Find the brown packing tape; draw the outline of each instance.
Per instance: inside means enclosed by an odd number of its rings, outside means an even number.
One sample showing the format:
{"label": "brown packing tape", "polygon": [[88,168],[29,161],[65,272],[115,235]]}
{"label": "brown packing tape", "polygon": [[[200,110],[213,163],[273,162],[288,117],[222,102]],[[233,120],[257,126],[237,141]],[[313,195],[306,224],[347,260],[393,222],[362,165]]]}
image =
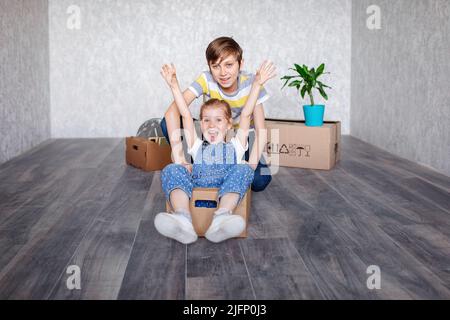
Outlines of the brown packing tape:
{"label": "brown packing tape", "polygon": [[160,137],[159,144],[159,145],[163,146],[165,145],[169,145],[169,144],[166,138],[164,137]]}
{"label": "brown packing tape", "polygon": [[165,137],[150,137],[152,138],[148,138],[148,140],[157,144],[161,146],[169,145]]}

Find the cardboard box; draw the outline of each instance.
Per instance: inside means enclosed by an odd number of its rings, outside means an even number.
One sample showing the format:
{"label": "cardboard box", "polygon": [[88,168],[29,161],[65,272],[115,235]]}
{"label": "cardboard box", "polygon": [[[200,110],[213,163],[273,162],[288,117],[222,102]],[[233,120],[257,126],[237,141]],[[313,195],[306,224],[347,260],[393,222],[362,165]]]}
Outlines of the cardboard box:
{"label": "cardboard box", "polygon": [[171,154],[171,148],[167,141],[164,137],[147,138],[137,137],[126,137],[126,162],[127,164],[146,171],[154,171],[161,170],[168,164],[172,163]]}
{"label": "cardboard box", "polygon": [[[213,215],[217,208],[217,204],[218,188],[194,188],[190,204],[190,209],[194,228],[198,235],[199,236],[204,236],[212,221]],[[251,197],[251,190],[249,189],[239,205],[235,210],[233,214],[238,214],[244,218],[246,222],[246,228],[239,237],[243,238],[247,237],[247,233],[248,221],[250,213]],[[215,201],[215,207],[211,208],[205,207],[198,207],[198,200],[204,200]],[[173,212],[169,202],[166,202],[166,208],[167,212]]]}
{"label": "cardboard box", "polygon": [[340,148],[341,126],[340,121],[325,121],[322,127],[307,127],[303,121],[270,119],[266,119],[265,125],[267,130],[268,139],[264,151],[267,152],[271,165],[276,165],[278,159],[279,166],[318,169],[328,170],[333,168],[340,158]]}

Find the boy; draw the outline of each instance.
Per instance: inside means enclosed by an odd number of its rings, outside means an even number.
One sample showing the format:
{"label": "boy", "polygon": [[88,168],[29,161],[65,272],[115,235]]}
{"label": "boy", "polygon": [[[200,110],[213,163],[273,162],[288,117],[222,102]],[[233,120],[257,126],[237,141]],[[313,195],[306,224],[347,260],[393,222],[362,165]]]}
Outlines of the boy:
{"label": "boy", "polygon": [[[205,95],[209,98],[224,100],[231,106],[234,128],[238,128],[240,114],[249,94],[254,75],[242,72],[243,60],[243,51],[236,41],[228,37],[220,37],[211,42],[207,47],[206,54],[209,71],[203,72],[182,95],[188,107],[198,96]],[[265,117],[262,103],[266,101],[269,97],[265,89],[261,88],[253,115],[252,126],[256,131],[254,144],[250,155],[246,152],[245,159],[255,171],[254,179],[252,183],[252,190],[257,192],[265,189],[270,182],[272,178],[266,164],[260,161],[263,149],[266,142],[266,136],[259,131],[265,129]],[[174,133],[180,128],[180,114],[174,101],[169,107],[161,123],[162,131],[172,146],[173,155],[175,163],[182,164],[191,171],[191,165],[186,160],[182,151],[180,136]]]}

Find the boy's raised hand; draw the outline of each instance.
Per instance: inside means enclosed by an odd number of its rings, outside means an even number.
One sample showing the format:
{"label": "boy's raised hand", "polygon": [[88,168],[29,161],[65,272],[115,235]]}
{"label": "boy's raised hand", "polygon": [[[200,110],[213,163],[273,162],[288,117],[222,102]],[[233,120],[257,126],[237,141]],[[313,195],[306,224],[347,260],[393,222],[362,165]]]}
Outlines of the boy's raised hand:
{"label": "boy's raised hand", "polygon": [[172,62],[172,64],[164,64],[162,67],[160,72],[163,77],[167,83],[170,87],[175,87],[177,84],[176,71],[175,67]]}
{"label": "boy's raised hand", "polygon": [[255,80],[260,86],[264,85],[267,81],[276,76],[276,68],[272,62],[267,60],[262,63],[262,64],[258,69],[256,73]]}

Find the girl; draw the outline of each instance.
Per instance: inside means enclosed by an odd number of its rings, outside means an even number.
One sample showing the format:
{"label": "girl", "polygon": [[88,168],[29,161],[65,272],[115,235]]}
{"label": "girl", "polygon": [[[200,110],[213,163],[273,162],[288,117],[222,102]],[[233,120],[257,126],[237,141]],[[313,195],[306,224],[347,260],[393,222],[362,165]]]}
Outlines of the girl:
{"label": "girl", "polygon": [[251,118],[261,87],[270,79],[275,77],[275,68],[272,62],[265,61],[257,71],[251,89],[250,94],[240,116],[239,130],[236,135],[229,143],[225,143],[226,132],[232,128],[232,119],[230,106],[225,101],[212,99],[203,104],[200,111],[201,130],[206,141],[199,139],[196,134],[193,118],[185,102],[176,77],[176,71],[174,65],[162,65],[161,74],[171,89],[175,102],[183,120],[188,152],[195,160],[192,169],[189,165],[171,164],[164,168],[161,175],[162,187],[168,200],[175,212],[171,214],[164,212],[158,214],[155,218],[155,227],[163,235],[185,244],[197,241],[197,235],[193,227],[189,207],[193,187],[219,188],[218,198],[220,207],[215,211],[213,220],[204,237],[213,242],[218,242],[240,235],[245,228],[245,221],[241,216],[231,214],[242,199],[253,180],[254,172],[252,168],[242,160],[244,155],[248,148],[247,141]]}

